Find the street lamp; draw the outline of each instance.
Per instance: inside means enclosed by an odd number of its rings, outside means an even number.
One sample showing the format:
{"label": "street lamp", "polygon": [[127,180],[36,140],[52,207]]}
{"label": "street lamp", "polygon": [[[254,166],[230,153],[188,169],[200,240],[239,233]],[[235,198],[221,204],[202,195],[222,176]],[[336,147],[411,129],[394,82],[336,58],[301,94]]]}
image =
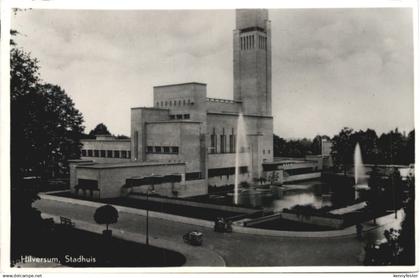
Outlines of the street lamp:
{"label": "street lamp", "polygon": [[149,246],[149,206],[149,194],[150,192],[154,193],[154,191],[153,187],[149,186],[148,187],[146,194],[146,198],[147,202],[146,207],[146,245]]}

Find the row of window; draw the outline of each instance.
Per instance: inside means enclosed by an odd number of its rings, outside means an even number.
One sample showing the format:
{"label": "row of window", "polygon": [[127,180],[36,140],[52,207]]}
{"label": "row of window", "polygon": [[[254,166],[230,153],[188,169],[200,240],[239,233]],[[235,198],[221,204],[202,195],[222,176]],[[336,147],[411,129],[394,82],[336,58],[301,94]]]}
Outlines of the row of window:
{"label": "row of window", "polygon": [[241,46],[241,50],[243,50],[254,49],[256,46],[256,41],[259,49],[267,49],[267,38],[263,36],[253,34],[253,35],[242,36],[240,39]]}
{"label": "row of window", "polygon": [[170,115],[170,119],[172,120],[177,119],[190,119],[190,114],[177,114],[175,115]]}
{"label": "row of window", "polygon": [[122,150],[96,150],[88,149],[90,150],[82,149],[81,152],[81,156],[84,157],[94,157],[113,158],[120,158],[124,159],[131,158],[131,153],[130,151]]}
{"label": "row of window", "polygon": [[190,99],[186,100],[185,99],[181,100],[171,100],[156,102],[156,107],[170,107],[175,106],[173,107],[180,106],[193,105],[193,103]]}
{"label": "row of window", "polygon": [[[236,136],[233,134],[227,135],[223,134],[219,136],[215,134],[211,134],[210,137],[210,150],[209,152],[213,154],[216,153],[232,153],[236,152],[236,145],[235,147],[236,140]],[[220,144],[217,143],[218,140],[218,136],[220,139]],[[229,138],[229,140],[227,143],[227,138]]]}
{"label": "row of window", "polygon": [[146,153],[153,154],[153,153],[160,154],[178,154],[179,152],[179,147],[175,146],[147,146],[146,149]]}

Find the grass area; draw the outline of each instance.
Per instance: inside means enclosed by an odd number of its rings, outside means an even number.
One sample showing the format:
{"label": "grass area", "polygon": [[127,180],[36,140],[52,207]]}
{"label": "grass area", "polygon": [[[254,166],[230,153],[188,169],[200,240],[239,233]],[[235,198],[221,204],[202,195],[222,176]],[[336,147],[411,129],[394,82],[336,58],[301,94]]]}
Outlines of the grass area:
{"label": "grass area", "polygon": [[102,235],[76,229],[59,225],[53,225],[49,230],[43,233],[35,239],[33,245],[28,247],[27,255],[39,258],[58,258],[60,264],[71,267],[161,267],[182,266],[185,262],[185,258],[182,254],[172,251],[114,238],[107,238]]}

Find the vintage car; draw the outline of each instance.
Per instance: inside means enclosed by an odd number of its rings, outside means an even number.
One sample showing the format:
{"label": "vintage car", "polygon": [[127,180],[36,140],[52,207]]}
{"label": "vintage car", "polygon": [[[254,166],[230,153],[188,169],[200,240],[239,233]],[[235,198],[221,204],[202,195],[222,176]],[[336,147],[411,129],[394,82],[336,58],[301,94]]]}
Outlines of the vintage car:
{"label": "vintage car", "polygon": [[184,242],[195,246],[199,246],[202,245],[203,239],[203,233],[202,233],[198,231],[191,231],[183,235],[183,238]]}

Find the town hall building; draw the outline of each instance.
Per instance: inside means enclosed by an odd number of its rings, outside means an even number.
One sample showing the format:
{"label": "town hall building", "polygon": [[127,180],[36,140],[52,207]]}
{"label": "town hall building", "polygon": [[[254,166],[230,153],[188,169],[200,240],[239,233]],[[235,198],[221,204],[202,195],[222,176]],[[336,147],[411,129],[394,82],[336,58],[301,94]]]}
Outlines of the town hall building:
{"label": "town hall building", "polygon": [[[271,29],[267,9],[249,10],[236,10],[236,28],[233,32],[233,76],[234,80],[233,99],[219,99],[207,97],[207,84],[195,82],[157,86],[153,88],[153,107],[131,107],[131,139],[118,139],[108,136],[99,136],[95,139],[82,140],[83,147],[80,160],[70,161],[70,183],[72,191],[81,194],[89,194],[96,198],[116,197],[134,192],[145,193],[151,190],[156,194],[171,197],[187,197],[207,194],[209,187],[229,185],[234,183],[236,169],[238,169],[240,181],[260,180],[280,171],[280,183],[283,176],[282,170],[273,159],[273,130],[271,76]],[[239,167],[235,167],[238,117],[242,114],[245,125],[247,146],[239,149]],[[316,163],[306,165],[312,172],[316,167]]]}

